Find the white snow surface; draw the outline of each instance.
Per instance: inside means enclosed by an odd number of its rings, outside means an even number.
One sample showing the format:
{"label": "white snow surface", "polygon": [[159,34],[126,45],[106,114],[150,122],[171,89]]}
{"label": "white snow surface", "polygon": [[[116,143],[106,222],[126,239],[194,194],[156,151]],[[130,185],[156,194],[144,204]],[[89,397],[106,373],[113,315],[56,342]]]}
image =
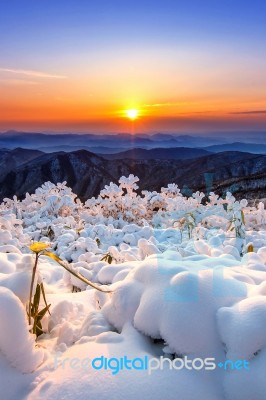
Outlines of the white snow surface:
{"label": "white snow surface", "polygon": [[[262,203],[255,207],[248,207],[246,200],[238,202],[230,193],[223,200],[211,192],[207,204],[202,204],[203,194],[197,192],[190,198],[183,197],[174,183],[158,192],[143,192],[141,196],[136,193],[138,178],[132,175],[120,179],[119,183],[106,186],[97,199],[92,198],[83,205],[64,183],[55,185],[48,182],[20,202],[16,197],[4,200],[0,208],[0,397],[6,400],[65,399],[134,399],[138,398],[176,400],[265,400],[266,387],[264,370],[266,364],[266,212]],[[35,241],[48,242],[53,252],[71,264],[72,268],[96,284],[112,292],[103,294],[80,281],[47,256],[40,256],[36,281],[43,282],[52,313],[43,318],[44,333],[37,339],[29,331],[26,310],[35,255],[28,248]],[[111,368],[95,370],[90,363],[95,358],[120,358],[126,356],[131,359],[148,357],[156,362],[163,356],[164,367],[149,374],[147,370],[122,370],[113,375]],[[169,369],[169,361],[187,357],[192,360],[198,358],[215,358],[216,365],[246,360],[248,369],[218,367],[213,370]],[[83,359],[89,359],[86,368],[79,365]]]}

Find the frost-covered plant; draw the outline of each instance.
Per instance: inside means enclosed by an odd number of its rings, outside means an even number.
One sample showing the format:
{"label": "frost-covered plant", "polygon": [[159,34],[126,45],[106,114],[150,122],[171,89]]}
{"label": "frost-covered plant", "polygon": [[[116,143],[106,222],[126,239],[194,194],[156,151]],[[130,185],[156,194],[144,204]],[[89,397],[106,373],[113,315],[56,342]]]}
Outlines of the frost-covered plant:
{"label": "frost-covered plant", "polygon": [[147,191],[141,191],[144,196],[144,200],[146,204],[146,217],[149,221],[154,215],[154,214],[159,212],[166,211],[167,207],[167,203],[164,196],[162,194],[158,193],[155,191],[151,192]]}
{"label": "frost-covered plant", "polygon": [[[45,217],[48,224],[52,224],[53,220],[59,217],[65,217],[69,216],[78,217],[82,204],[80,201],[70,188],[66,186],[66,182],[60,183],[56,185],[50,182],[46,182],[31,195],[27,194],[26,195],[25,199],[18,203],[17,207],[19,207],[22,217],[26,226],[32,226],[39,222]],[[7,202],[7,204],[11,209],[11,204]]]}
{"label": "frost-covered plant", "polygon": [[9,210],[2,210],[0,214],[0,241],[1,245],[11,245],[16,247],[21,248],[25,245],[30,241],[30,236],[26,234],[23,228],[23,221],[17,218],[15,214]]}
{"label": "frost-covered plant", "polygon": [[176,198],[177,196],[181,196],[182,198],[182,193],[181,195],[180,190],[178,186],[179,185],[172,183],[174,184],[168,184],[166,188],[162,187],[161,190],[161,195],[167,199],[172,198]]}
{"label": "frost-covered plant", "polygon": [[[241,210],[245,215],[245,227],[241,222],[236,199],[228,193],[226,199],[220,198],[215,193],[210,193],[206,202],[203,193],[197,192],[189,197],[182,195],[176,184],[170,184],[159,191],[146,191],[138,192],[138,177],[131,175],[127,177],[121,177],[119,181],[105,186],[97,198],[90,198],[84,205],[79,201],[71,189],[67,187],[65,182],[56,185],[49,182],[45,183],[31,195],[27,194],[24,200],[20,201],[15,197],[11,200],[6,198],[0,206],[0,240],[6,246],[13,245],[23,252],[27,252],[27,244],[32,241],[53,242],[53,248],[57,255],[70,263],[79,261],[79,257],[84,256],[88,263],[100,260],[103,255],[109,252],[110,245],[116,248],[123,242],[132,246],[137,244],[133,234],[123,232],[123,228],[129,224],[154,229],[170,229],[174,226],[179,229],[176,238],[187,233],[188,238],[197,231],[197,237],[208,236],[208,232],[200,227],[210,231],[222,229],[227,230],[230,220],[237,237],[243,236],[247,229],[258,229],[258,226],[264,226],[266,219],[266,212],[262,203],[257,207],[245,207],[245,203],[241,202]],[[114,263],[120,259],[113,248]],[[96,240],[100,240],[100,247]]]}
{"label": "frost-covered plant", "polygon": [[190,213],[186,213],[179,221],[175,221],[174,226],[178,227],[180,229],[181,237],[181,242],[183,238],[183,232],[186,230],[188,234],[188,238],[191,239],[192,237],[193,231],[196,226],[196,219],[195,212],[188,212]]}
{"label": "frost-covered plant", "polygon": [[119,221],[135,222],[140,221],[144,218],[146,213],[145,200],[138,195],[136,191],[138,187],[137,183],[140,179],[131,174],[129,177],[121,177],[118,185],[112,182],[103,189],[97,199],[93,198],[88,200],[85,204],[85,207],[87,211],[87,221],[91,220],[88,217],[90,215],[96,218],[93,220],[99,222],[102,217],[109,222],[113,222],[114,220]]}
{"label": "frost-covered plant", "polygon": [[245,200],[241,200],[240,202],[236,201],[234,197],[229,193],[228,192],[226,199],[228,201],[228,205],[227,209],[228,213],[231,213],[230,224],[229,230],[235,230],[235,232],[236,238],[245,239],[246,234],[245,231],[245,218],[243,210],[243,208],[247,206],[247,201]]}

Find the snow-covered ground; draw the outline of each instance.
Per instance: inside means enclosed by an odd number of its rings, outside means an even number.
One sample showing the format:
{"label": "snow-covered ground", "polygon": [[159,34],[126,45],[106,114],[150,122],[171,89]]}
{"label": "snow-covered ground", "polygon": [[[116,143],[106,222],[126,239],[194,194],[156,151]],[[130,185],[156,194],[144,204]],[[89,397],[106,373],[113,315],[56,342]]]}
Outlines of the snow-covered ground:
{"label": "snow-covered ground", "polygon": [[[0,208],[0,398],[5,400],[30,399],[134,399],[138,398],[176,400],[265,400],[266,384],[264,369],[266,361],[266,212],[262,203],[250,208],[246,201],[237,202],[230,193],[223,200],[211,192],[207,200],[202,193],[195,193],[190,199],[181,195],[177,186],[172,184],[158,192],[137,193],[137,177],[120,178],[119,185],[106,186],[97,199],[93,198],[82,204],[64,183],[56,185],[47,182],[32,195],[27,195],[25,200],[5,199]],[[26,311],[35,256],[28,247],[35,242],[49,243],[50,250],[77,272],[107,292],[97,291],[67,272],[56,261],[45,255],[39,257],[37,282],[43,282],[51,314],[46,314],[42,322],[44,333],[37,338],[30,332]]]}

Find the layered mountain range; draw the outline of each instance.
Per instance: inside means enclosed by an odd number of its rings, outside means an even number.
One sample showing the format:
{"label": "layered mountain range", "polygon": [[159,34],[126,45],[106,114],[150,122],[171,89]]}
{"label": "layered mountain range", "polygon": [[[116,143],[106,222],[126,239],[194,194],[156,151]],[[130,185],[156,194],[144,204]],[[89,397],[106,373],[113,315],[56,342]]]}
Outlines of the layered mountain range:
{"label": "layered mountain range", "polygon": [[37,150],[16,149],[12,150],[0,149],[0,198],[11,197],[15,195],[22,199],[27,192],[32,193],[47,180],[56,183],[65,181],[82,200],[98,195],[101,189],[112,181],[116,183],[122,175],[127,176],[132,173],[140,178],[139,189],[158,190],[170,183],[178,184],[183,193],[189,195],[196,190],[200,190],[206,193],[213,191],[223,196],[227,191],[231,191],[237,198],[258,199],[266,198],[266,155],[260,154],[253,154],[245,152],[228,151],[217,153],[211,153],[205,150],[187,148],[183,148],[176,151],[172,149],[157,151],[150,156],[143,157],[143,151],[140,157],[132,158],[132,152],[127,157],[112,159],[107,159],[110,155],[101,156],[86,150],[81,150],[70,152],[43,153]]}
{"label": "layered mountain range", "polygon": [[265,145],[266,132],[245,132],[245,134],[239,132],[212,134],[207,135],[169,134],[162,133],[150,134],[141,133],[131,134],[127,133],[113,134],[78,134],[68,133],[54,134],[34,133],[11,131],[0,133],[0,148],[13,149],[19,147],[30,149],[37,149],[46,152],[66,151],[67,152],[84,149],[99,154],[110,154],[138,148],[144,149],[169,148],[183,147],[190,148],[200,148],[210,152],[233,151],[244,151],[262,154],[266,154],[266,143]]}

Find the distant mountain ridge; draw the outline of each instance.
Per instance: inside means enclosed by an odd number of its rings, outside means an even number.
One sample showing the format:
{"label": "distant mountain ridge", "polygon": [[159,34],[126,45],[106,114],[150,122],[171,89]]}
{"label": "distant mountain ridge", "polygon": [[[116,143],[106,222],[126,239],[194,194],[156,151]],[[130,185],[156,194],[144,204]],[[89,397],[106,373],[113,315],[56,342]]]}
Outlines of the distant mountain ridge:
{"label": "distant mountain ridge", "polygon": [[160,159],[164,160],[171,159],[180,159],[178,160],[186,159],[190,159],[203,156],[212,154],[211,152],[203,149],[193,148],[177,147],[172,148],[160,148],[148,149],[136,148],[122,152],[117,153],[113,154],[99,154],[103,157],[110,160],[113,159],[144,159],[148,160],[155,159]]}
{"label": "distant mountain ridge", "polygon": [[130,134],[126,133],[114,134],[74,134],[70,133],[66,134],[55,134],[33,133],[11,131],[4,133],[0,133],[0,147],[14,148],[15,147],[39,148],[44,146],[48,147],[61,145],[78,146],[83,146],[87,147],[103,145],[113,148],[120,147],[124,148],[141,147],[146,146],[146,148],[158,147],[159,142],[161,147],[170,147],[174,144],[177,146],[187,146],[192,143],[192,147],[210,145],[215,143],[218,144],[224,143],[224,140],[206,137],[185,135],[151,134]]}
{"label": "distant mountain ridge", "polygon": [[0,175],[3,175],[12,170],[22,165],[27,162],[39,157],[44,154],[44,153],[38,150],[26,149],[16,148],[12,150],[10,149],[1,149],[0,147]]}
{"label": "distant mountain ridge", "polygon": [[15,169],[0,177],[0,198],[11,197],[16,194],[21,198],[28,192],[32,193],[46,181],[50,181],[54,183],[65,181],[82,200],[98,195],[101,189],[112,181],[116,183],[122,175],[127,176],[132,173],[140,178],[140,189],[158,190],[170,183],[177,183],[186,195],[190,195],[193,191],[200,190],[206,192],[213,190],[222,195],[231,190],[238,197],[245,197],[250,199],[261,198],[266,198],[266,156],[237,152],[227,152],[207,155],[197,158],[182,160],[164,160],[160,159],[146,160],[135,160],[131,159],[123,160],[108,160],[85,150],[81,150],[68,153],[60,152],[49,154],[44,154],[19,166]]}
{"label": "distant mountain ridge", "polygon": [[[6,148],[13,149],[17,147],[42,150],[47,152],[64,151],[73,151],[84,148],[89,151],[100,152],[100,147],[105,147],[104,153],[108,152],[109,147],[110,153],[125,151],[134,148],[141,148],[145,149],[160,148],[186,147],[195,148],[204,148],[208,146],[230,144],[231,141],[251,142],[264,143],[263,138],[266,137],[266,132],[245,134],[242,138],[240,133],[231,137],[238,137],[242,140],[232,140],[228,134],[211,135],[162,133],[156,133],[152,134],[144,133],[128,134],[130,133],[106,134],[100,134],[86,133],[82,134],[72,133],[34,133],[25,132],[9,131],[0,133],[0,148]],[[207,148],[206,151],[213,151]]]}
{"label": "distant mountain ridge", "polygon": [[224,144],[208,146],[203,149],[213,152],[233,151],[248,152],[255,154],[266,154],[266,144],[246,143],[237,142],[233,142],[233,143]]}

